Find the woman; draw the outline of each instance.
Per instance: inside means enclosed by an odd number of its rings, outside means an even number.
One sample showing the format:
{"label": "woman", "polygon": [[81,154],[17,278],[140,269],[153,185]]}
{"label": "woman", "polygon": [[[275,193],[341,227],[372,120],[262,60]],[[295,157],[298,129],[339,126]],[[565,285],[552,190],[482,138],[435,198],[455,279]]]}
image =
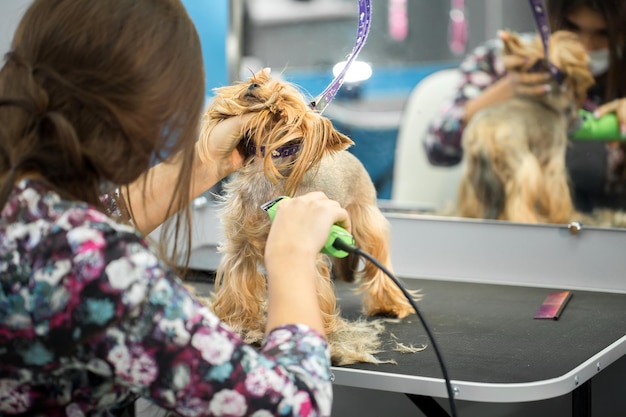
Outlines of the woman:
{"label": "woman", "polygon": [[[435,165],[455,165],[463,158],[461,141],[463,129],[476,113],[486,107],[510,98],[515,94],[545,94],[548,90],[549,73],[518,73],[510,69],[520,66],[519,57],[508,57],[505,61],[498,55],[502,43],[498,40],[491,40],[480,46],[464,60],[460,67],[463,78],[452,103],[446,106],[443,113],[432,122],[424,141],[429,161]],[[613,111],[617,114],[621,126],[622,136],[626,136],[626,78],[622,76],[626,71],[626,61],[623,52],[626,40],[626,28],[623,24],[625,13],[624,1],[619,0],[547,0],[547,9],[552,30],[564,29],[576,32],[590,55],[591,67],[597,83],[589,90],[587,99],[583,106],[587,110],[594,111],[598,117]],[[624,163],[624,146],[614,142],[609,143],[576,141],[568,147],[567,164],[572,186],[572,193],[576,207],[583,211],[592,211],[595,207],[626,208],[626,167]]]}
{"label": "woman", "polygon": [[[186,290],[167,265],[151,252],[143,237],[171,215],[175,238],[189,232],[189,201],[241,166],[242,158],[235,149],[242,136],[242,120],[224,120],[208,139],[214,164],[200,165],[194,148],[203,104],[204,81],[200,45],[196,31],[179,0],[35,0],[20,23],[0,75],[0,341],[0,415],[113,416],[140,396],[182,416],[223,415],[329,415],[331,407],[330,362],[316,295],[315,260],[333,222],[350,228],[347,212],[318,192],[280,203],[265,252],[269,297],[266,341],[260,352],[247,345]],[[120,189],[103,200],[103,193]]]}

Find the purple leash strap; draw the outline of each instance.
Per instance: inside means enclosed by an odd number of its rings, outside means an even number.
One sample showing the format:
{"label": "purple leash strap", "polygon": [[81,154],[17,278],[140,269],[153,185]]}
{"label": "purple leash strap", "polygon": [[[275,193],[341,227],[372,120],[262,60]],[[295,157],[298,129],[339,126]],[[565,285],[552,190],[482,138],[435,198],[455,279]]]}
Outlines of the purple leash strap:
{"label": "purple leash strap", "polygon": [[549,53],[549,42],[551,31],[545,7],[543,0],[529,0],[529,1],[537,27],[539,31],[544,49],[544,60],[538,62],[536,66],[531,69],[534,70],[539,70],[546,69],[551,73],[553,77],[559,84],[563,82],[564,76],[560,69],[548,61]]}
{"label": "purple leash strap", "polygon": [[359,6],[359,21],[355,45],[342,70],[331,82],[322,93],[317,96],[310,102],[309,107],[321,114],[335,96],[342,85],[346,74],[353,61],[355,60],[366,41],[370,30],[371,22],[371,0],[358,0]]}

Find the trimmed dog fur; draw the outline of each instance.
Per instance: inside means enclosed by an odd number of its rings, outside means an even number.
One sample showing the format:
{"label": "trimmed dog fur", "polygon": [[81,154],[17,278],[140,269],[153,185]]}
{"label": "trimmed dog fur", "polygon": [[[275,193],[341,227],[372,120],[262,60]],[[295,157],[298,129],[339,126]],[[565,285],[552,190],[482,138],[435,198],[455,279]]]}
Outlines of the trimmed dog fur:
{"label": "trimmed dog fur", "polygon": [[[462,142],[467,164],[460,183],[457,206],[457,214],[464,217],[505,220],[528,223],[564,223],[572,221],[575,212],[571,198],[565,162],[568,129],[577,116],[577,111],[594,79],[588,68],[588,57],[576,34],[565,31],[557,31],[550,36],[549,61],[559,68],[565,77],[562,84],[553,83],[551,91],[543,97],[519,96],[484,109],[474,116],[464,131]],[[543,49],[539,37],[532,43],[523,43],[516,34],[508,32],[504,39],[504,54],[514,54],[528,57],[529,66],[543,58]]]}
{"label": "trimmed dog fur", "polygon": [[[350,214],[353,235],[358,246],[392,270],[389,252],[389,224],[377,206],[376,193],[370,177],[360,162],[346,150],[353,142],[346,136],[335,130],[331,122],[310,108],[299,90],[289,83],[271,78],[268,69],[259,72],[247,81],[216,89],[216,95],[205,115],[202,135],[206,135],[224,118],[250,113],[255,115],[244,128],[245,138],[240,149],[247,157],[242,168],[225,183],[221,212],[225,240],[219,249],[222,255],[216,275],[215,292],[212,298],[212,307],[217,316],[239,332],[247,342],[258,343],[263,339],[265,329],[266,283],[262,269],[264,249],[270,226],[270,218],[260,207],[264,203],[281,195],[294,196],[313,191],[323,191],[330,198],[339,202]],[[363,294],[362,311],[369,316],[380,315],[402,318],[414,312],[402,293],[384,273],[367,261],[363,266],[355,255],[339,259],[320,254],[317,264],[319,302],[323,313],[325,330],[330,343],[333,363],[339,365],[363,361],[379,362],[372,354],[379,351],[380,322],[362,320],[348,324],[339,314],[331,277],[349,282],[360,280],[359,291]],[[200,151],[201,158],[208,160],[208,153]]]}

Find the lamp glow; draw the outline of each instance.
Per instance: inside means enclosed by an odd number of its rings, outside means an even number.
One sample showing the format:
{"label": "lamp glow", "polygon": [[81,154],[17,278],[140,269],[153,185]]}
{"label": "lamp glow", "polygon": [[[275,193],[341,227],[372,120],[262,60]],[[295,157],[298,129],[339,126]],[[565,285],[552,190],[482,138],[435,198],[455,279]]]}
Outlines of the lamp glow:
{"label": "lamp glow", "polygon": [[[357,83],[362,82],[368,79],[372,76],[372,68],[368,63],[360,61],[354,61],[350,66],[347,71],[344,78],[344,82],[349,83]],[[333,70],[333,74],[335,77],[339,75],[346,65],[347,61],[341,61],[334,65]]]}

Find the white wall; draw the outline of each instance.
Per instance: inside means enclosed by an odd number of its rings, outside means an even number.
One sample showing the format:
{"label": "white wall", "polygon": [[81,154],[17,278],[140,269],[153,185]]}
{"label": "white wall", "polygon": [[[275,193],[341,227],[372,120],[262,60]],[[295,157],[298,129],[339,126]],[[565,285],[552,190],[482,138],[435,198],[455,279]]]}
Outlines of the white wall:
{"label": "white wall", "polygon": [[13,34],[24,12],[30,4],[32,0],[0,0],[0,50],[1,62],[4,63],[4,56],[9,50]]}

